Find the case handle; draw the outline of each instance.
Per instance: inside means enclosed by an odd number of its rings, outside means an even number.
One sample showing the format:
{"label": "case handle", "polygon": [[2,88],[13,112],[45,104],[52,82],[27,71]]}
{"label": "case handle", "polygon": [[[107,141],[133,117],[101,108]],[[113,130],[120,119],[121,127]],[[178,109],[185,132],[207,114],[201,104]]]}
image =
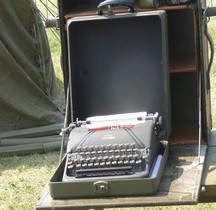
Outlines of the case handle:
{"label": "case handle", "polygon": [[135,13],[133,12],[135,12],[134,7],[134,5],[132,1],[128,0],[106,0],[102,2],[98,5],[98,15],[103,15],[104,13],[103,14],[103,10],[106,6],[108,9],[108,15],[111,15],[112,13],[111,7],[115,7],[124,6],[129,8],[129,12]]}

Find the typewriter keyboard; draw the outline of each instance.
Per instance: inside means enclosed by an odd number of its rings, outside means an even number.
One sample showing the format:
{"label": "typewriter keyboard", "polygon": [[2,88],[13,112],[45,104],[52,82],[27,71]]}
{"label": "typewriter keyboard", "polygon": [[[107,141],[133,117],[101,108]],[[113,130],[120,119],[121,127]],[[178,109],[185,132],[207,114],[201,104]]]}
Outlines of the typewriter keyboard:
{"label": "typewriter keyboard", "polygon": [[67,158],[67,176],[72,176],[76,178],[98,177],[109,176],[114,176],[131,175],[135,173],[144,171],[146,168],[146,164],[148,160],[149,150],[147,147],[143,148],[137,148],[136,145],[137,144],[130,143],[126,144],[120,144],[104,145],[88,146],[78,147],[75,152],[68,153]]}

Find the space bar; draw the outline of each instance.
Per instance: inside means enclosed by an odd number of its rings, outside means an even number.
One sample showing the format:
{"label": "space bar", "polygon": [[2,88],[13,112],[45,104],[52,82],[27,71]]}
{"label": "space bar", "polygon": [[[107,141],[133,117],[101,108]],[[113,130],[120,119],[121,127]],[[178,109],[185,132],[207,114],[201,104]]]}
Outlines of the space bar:
{"label": "space bar", "polygon": [[113,171],[126,170],[130,170],[134,167],[130,166],[126,166],[122,167],[114,167],[100,168],[84,169],[80,169],[76,170],[77,173],[90,172],[100,172]]}

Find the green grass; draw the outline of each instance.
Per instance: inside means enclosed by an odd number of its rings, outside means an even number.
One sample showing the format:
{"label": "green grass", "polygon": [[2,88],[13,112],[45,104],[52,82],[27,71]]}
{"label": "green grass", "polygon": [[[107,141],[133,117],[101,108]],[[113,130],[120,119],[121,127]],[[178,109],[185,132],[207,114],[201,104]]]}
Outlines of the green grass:
{"label": "green grass", "polygon": [[[211,97],[212,113],[212,121],[213,127],[216,127],[216,52],[215,50],[214,60],[211,70]],[[209,30],[211,35],[214,40],[216,40],[216,29],[215,24],[216,26],[215,22],[216,24],[216,19],[215,17],[211,19],[212,21],[208,24],[209,26]],[[216,45],[215,48],[216,50]]]}
{"label": "green grass", "polygon": [[[48,182],[58,165],[59,159],[59,151],[54,151],[44,154],[40,154],[36,153],[29,155],[23,156],[19,156],[13,155],[0,158],[0,210],[28,210],[35,209],[36,203],[43,189]],[[55,65],[55,71],[61,100],[64,100],[63,85],[63,79],[60,64],[60,54],[61,54],[59,41],[54,37],[50,30],[47,30],[48,36],[49,38],[53,61]],[[203,210],[216,209],[216,203],[208,203],[206,204],[201,204],[194,206],[181,206],[142,208],[130,208],[130,210],[138,209],[165,210],[192,210]],[[211,72],[212,104],[213,122],[216,126],[216,65],[214,64]],[[214,39],[216,40],[216,21],[213,17],[212,20],[209,24],[209,29]],[[216,56],[215,58],[215,63],[216,63]],[[216,4],[216,2],[212,3]]]}
{"label": "green grass", "polygon": [[45,186],[57,167],[59,159],[59,152],[57,151],[44,154],[40,154],[36,153],[31,155],[22,156],[18,156],[14,155],[6,157],[1,157],[0,162],[0,210],[28,210],[35,209],[36,203],[39,197],[44,186]]}

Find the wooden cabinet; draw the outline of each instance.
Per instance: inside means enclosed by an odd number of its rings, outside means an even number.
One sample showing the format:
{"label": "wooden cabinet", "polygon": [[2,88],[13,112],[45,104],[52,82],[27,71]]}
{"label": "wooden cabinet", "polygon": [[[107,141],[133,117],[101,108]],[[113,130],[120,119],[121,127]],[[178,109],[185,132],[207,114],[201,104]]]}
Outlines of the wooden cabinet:
{"label": "wooden cabinet", "polygon": [[[197,14],[197,10],[194,6],[188,5],[181,5],[177,6],[166,6],[158,8],[160,10],[165,10],[167,14],[168,30],[168,47],[169,61],[170,83],[171,103],[172,131],[169,141],[172,144],[197,144],[199,139],[199,106],[198,108],[200,92],[199,91],[199,70],[200,72],[199,63],[199,35]],[[64,16],[64,25],[68,19],[78,16],[89,15],[95,15],[97,11],[97,2],[90,3],[85,1],[80,5],[80,1],[73,1],[73,3],[67,3],[68,7],[64,4],[64,8],[71,8],[63,14]],[[154,9],[142,9],[135,5],[135,11],[138,12],[148,11]],[[117,13],[126,12],[128,11],[124,9],[119,9]],[[66,39],[66,32],[64,32],[62,37]],[[62,1],[66,4],[67,1]],[[66,49],[66,46],[62,48]]]}
{"label": "wooden cabinet", "polygon": [[[182,5],[178,6],[171,6],[158,8],[167,11],[168,27],[168,41],[170,81],[171,105],[172,127],[172,132],[169,140],[170,144],[197,144],[199,139],[199,106],[198,108],[200,92],[199,91],[199,73],[200,69],[198,61],[199,57],[198,52],[199,48],[198,37],[198,20],[195,8],[190,5]],[[139,11],[143,11],[143,9],[139,9]]]}
{"label": "wooden cabinet", "polygon": [[199,82],[198,75],[199,70],[198,61],[198,53],[197,30],[197,25],[195,11],[192,7],[182,6],[178,6],[180,7],[175,7],[171,10],[167,10],[168,18],[169,62],[170,60],[170,83],[171,99],[172,121],[172,133],[170,137],[170,143],[177,144],[189,144],[198,143],[199,134],[199,113],[198,108],[199,94],[198,90],[199,88],[198,80]]}

